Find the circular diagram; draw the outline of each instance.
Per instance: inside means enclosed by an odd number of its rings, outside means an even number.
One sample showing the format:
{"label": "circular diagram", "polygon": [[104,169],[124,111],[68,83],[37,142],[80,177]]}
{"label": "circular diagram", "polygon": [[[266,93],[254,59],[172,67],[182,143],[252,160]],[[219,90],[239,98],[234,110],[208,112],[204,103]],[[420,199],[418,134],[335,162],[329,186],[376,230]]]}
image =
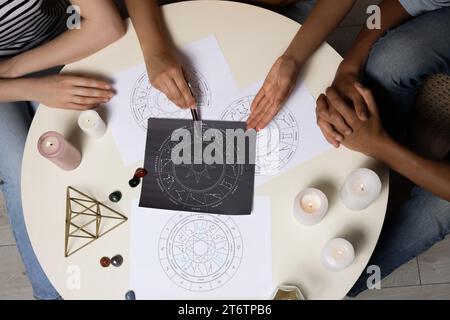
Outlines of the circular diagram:
{"label": "circular diagram", "polygon": [[[244,165],[240,164],[226,164],[224,160],[219,164],[195,164],[193,160],[191,164],[185,164],[175,165],[172,160],[172,149],[180,142],[172,141],[170,136],[163,143],[157,152],[156,161],[157,183],[163,193],[168,195],[171,201],[175,204],[179,205],[184,209],[189,208],[197,211],[208,207],[213,208],[219,206],[230,196],[237,192],[239,182],[244,173]],[[205,150],[206,145],[210,142],[202,140],[201,150]],[[192,138],[196,134],[193,127],[187,128],[190,132]],[[208,128],[207,123],[203,123],[202,130],[203,134]],[[191,139],[191,150],[195,149],[195,139]],[[222,130],[223,136],[227,135]]]}
{"label": "circular diagram", "polygon": [[[255,169],[256,175],[267,175],[274,174],[281,170],[294,156],[298,147],[299,141],[299,126],[292,112],[285,106],[274,118],[264,130],[258,132],[257,137],[256,164]],[[233,102],[222,115],[222,120],[229,121],[246,121],[250,114],[250,106],[255,96],[247,96]]]}
{"label": "circular diagram", "polygon": [[159,241],[159,259],[162,267],[167,276],[177,285],[185,289],[198,292],[211,291],[223,285],[236,274],[243,256],[243,241],[238,227],[230,217],[226,216],[186,213],[178,213],[169,220],[161,233]]}
{"label": "circular diagram", "polygon": [[[182,109],[177,106],[168,99],[164,93],[151,86],[146,72],[139,77],[134,86],[131,95],[131,101],[130,105],[133,116],[136,122],[142,129],[146,131],[148,126],[147,121],[150,118],[174,118],[181,119],[190,117],[190,112]],[[192,92],[199,107],[207,107],[211,105],[211,92],[209,86],[204,77],[200,72],[190,68],[185,68],[186,78],[191,87]]]}

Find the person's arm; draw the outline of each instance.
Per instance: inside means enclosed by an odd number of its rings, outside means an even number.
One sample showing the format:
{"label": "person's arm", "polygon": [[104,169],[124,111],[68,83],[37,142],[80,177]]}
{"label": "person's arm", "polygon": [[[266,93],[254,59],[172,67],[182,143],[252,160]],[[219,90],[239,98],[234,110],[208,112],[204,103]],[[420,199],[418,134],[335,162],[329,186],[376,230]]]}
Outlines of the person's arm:
{"label": "person's arm", "polygon": [[299,30],[284,53],[275,63],[269,73],[261,89],[255,98],[251,106],[252,112],[247,122],[248,128],[252,128],[258,130],[264,129],[279,111],[295,86],[299,74],[302,67],[315,51],[324,43],[326,39],[338,26],[351,9],[356,1],[354,0],[345,0],[337,2],[330,0],[319,0],[303,25]]}
{"label": "person's arm", "polygon": [[[331,102],[338,113],[342,116],[352,129],[351,135],[345,135],[341,132],[344,137],[341,142],[345,146],[350,149],[363,153],[380,161],[418,185],[432,193],[450,202],[450,164],[443,162],[426,159],[416,154],[394,141],[383,129],[375,101],[370,91],[357,83],[355,88],[363,98],[368,107],[370,115],[366,121],[361,121],[356,114],[354,109],[344,103],[336,91],[332,88],[327,89],[327,99],[323,96],[319,97],[317,113],[320,113],[327,101]],[[335,119],[330,124],[336,127]]]}
{"label": "person's arm", "polygon": [[363,26],[353,45],[346,55],[340,67],[340,71],[346,73],[352,73],[357,76],[358,76],[366,63],[371,49],[375,42],[386,32],[391,29],[412,18],[413,17],[409,14],[398,0],[384,0],[379,4],[380,9],[381,25],[381,29],[368,29],[366,24]]}
{"label": "person's arm", "polygon": [[82,110],[94,108],[109,101],[115,94],[110,83],[102,80],[78,76],[61,74],[59,75],[34,78],[0,79],[0,102],[29,101],[37,101],[49,107],[67,109]]}
{"label": "person's arm", "polygon": [[417,185],[422,187],[432,193],[450,202],[450,165],[444,162],[431,160],[422,157],[416,154],[404,147],[388,136],[377,142],[373,157],[385,163],[391,168],[409,179]]}
{"label": "person's arm", "polygon": [[160,11],[157,0],[125,0],[128,11],[136,31],[139,39],[146,64],[150,82],[154,87],[162,92],[172,101],[178,106],[182,108],[196,108],[196,103],[194,98],[191,93],[187,82],[184,76],[182,67],[176,56],[175,51],[164,30],[160,15]]}
{"label": "person's arm", "polygon": [[5,78],[16,78],[27,74],[57,66],[73,63],[94,53],[120,38],[125,32],[125,26],[112,0],[71,0],[71,3],[80,7],[82,19],[80,29],[69,30],[65,32],[51,41],[33,49],[2,62],[2,67],[0,71],[0,77]]}
{"label": "person's arm", "polygon": [[[363,121],[367,120],[368,116],[367,107],[363,98],[355,88],[354,83],[359,80],[362,71],[366,63],[371,49],[375,42],[387,31],[410,19],[411,17],[398,0],[385,0],[380,3],[381,21],[381,29],[368,29],[366,25],[363,26],[356,40],[340,65],[337,72],[332,86],[343,99],[351,101],[358,117]],[[349,135],[352,131],[350,127],[344,120],[339,113],[330,112],[328,115],[324,112],[321,116],[325,119],[319,123],[320,127],[323,133],[328,137],[327,140],[336,147],[340,146],[340,141],[345,135]],[[335,130],[325,123],[331,118],[335,118],[339,130]]]}

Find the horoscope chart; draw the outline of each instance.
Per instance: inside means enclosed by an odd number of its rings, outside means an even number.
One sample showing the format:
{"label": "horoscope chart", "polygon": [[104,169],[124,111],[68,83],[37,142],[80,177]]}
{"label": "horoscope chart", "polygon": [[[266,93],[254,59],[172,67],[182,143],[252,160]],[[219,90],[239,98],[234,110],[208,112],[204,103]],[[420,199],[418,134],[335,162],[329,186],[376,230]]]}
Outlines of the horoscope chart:
{"label": "horoscope chart", "polygon": [[168,277],[177,285],[187,290],[201,292],[214,290],[228,282],[237,272],[243,257],[243,241],[239,229],[233,220],[227,216],[185,213],[176,213],[167,223],[163,229],[159,239],[159,258],[161,266]]}
{"label": "horoscope chart", "polygon": [[[256,175],[263,175],[276,173],[282,169],[294,156],[297,150],[299,143],[299,127],[296,119],[293,113],[285,106],[274,118],[265,130],[258,132],[257,138],[256,161]],[[246,121],[250,113],[250,106],[255,96],[247,96],[237,100],[230,105],[222,115],[222,120],[231,121]]]}
{"label": "horoscope chart", "polygon": [[[139,127],[146,131],[147,129],[147,120],[150,118],[174,118],[181,119],[190,117],[190,113],[185,110],[180,108],[170,101],[165,94],[153,87],[150,83],[146,71],[137,80],[132,90],[130,106],[133,117]],[[185,74],[198,107],[203,108],[211,105],[211,92],[208,83],[201,73],[191,68],[184,68]]]}

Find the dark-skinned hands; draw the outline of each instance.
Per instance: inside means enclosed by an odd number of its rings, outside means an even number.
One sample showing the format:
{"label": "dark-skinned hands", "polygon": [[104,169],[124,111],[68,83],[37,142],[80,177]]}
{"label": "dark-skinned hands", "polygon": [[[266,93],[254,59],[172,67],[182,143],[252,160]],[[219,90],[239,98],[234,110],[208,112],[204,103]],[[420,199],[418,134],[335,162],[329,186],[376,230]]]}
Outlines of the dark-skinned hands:
{"label": "dark-skinned hands", "polygon": [[328,88],[325,95],[322,94],[318,99],[316,113],[319,126],[327,141],[337,147],[341,144],[352,150],[360,152],[370,156],[374,156],[374,150],[373,146],[387,135],[383,128],[375,100],[370,90],[364,87],[360,83],[356,82],[352,85],[356,91],[362,98],[367,108],[365,112],[365,120],[361,120],[354,107],[347,104],[334,88]]}

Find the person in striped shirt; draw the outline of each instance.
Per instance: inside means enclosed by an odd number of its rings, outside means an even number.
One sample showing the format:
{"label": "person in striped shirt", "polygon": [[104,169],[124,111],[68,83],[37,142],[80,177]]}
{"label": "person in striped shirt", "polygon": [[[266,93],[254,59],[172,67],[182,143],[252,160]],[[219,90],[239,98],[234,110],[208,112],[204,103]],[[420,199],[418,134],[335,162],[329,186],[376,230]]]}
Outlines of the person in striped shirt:
{"label": "person in striped shirt", "polygon": [[[89,109],[108,101],[114,94],[110,83],[90,77],[59,74],[60,66],[77,61],[92,54],[120,38],[125,32],[125,26],[113,2],[109,0],[0,0],[0,177],[8,214],[18,248],[22,258],[36,298],[47,300],[60,298],[46,277],[35,256],[28,238],[23,216],[21,201],[21,189],[20,185],[22,156],[28,130],[38,102],[50,107],[79,110]],[[77,19],[73,19],[75,10],[71,5],[80,7],[81,28],[66,29],[71,22],[76,27]]]}

